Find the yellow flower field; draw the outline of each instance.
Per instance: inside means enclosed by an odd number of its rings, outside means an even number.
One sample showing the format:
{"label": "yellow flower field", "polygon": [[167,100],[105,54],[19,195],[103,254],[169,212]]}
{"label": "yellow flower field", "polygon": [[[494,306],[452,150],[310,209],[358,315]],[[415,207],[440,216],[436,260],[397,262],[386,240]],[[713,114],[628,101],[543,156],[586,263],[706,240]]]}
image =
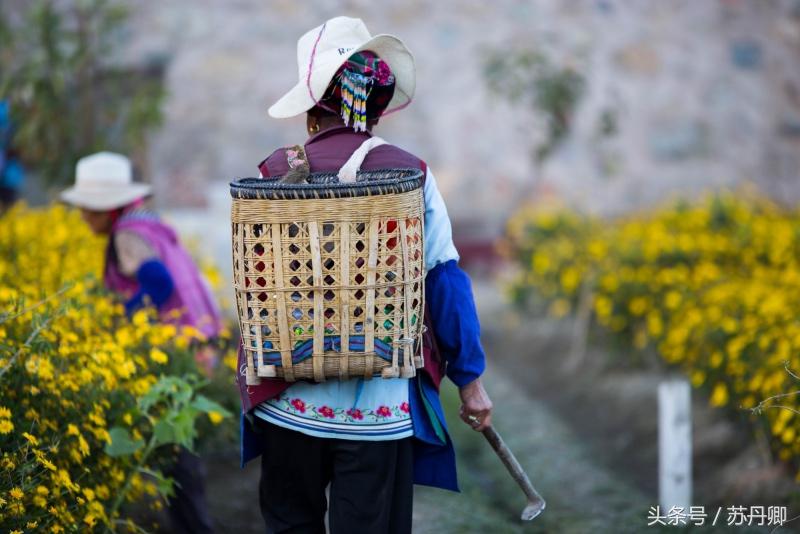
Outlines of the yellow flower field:
{"label": "yellow flower field", "polygon": [[[147,441],[153,430],[153,423],[166,408],[143,411],[141,400],[165,374],[183,373],[194,364],[187,348],[197,334],[154,322],[152,314],[141,310],[128,321],[122,305],[102,288],[101,272],[105,242],[91,234],[76,212],[59,206],[38,210],[17,206],[0,219],[0,421],[0,531],[81,532],[134,529],[132,521],[119,514],[121,495],[126,502],[156,495],[158,479],[141,476],[153,457],[146,457],[146,447],[122,453],[116,435],[132,444]],[[213,410],[212,419],[218,422],[225,410]],[[117,453],[106,454],[113,441]]]}
{"label": "yellow flower field", "polygon": [[[665,363],[682,369],[694,385],[707,391],[710,403],[749,417],[753,425],[763,425],[772,439],[773,453],[800,468],[800,398],[794,392],[800,389],[800,380],[790,373],[800,374],[800,211],[784,209],[752,192],[710,194],[696,203],[680,202],[613,220],[600,220],[563,210],[551,212],[528,208],[517,212],[508,223],[505,249],[522,268],[510,291],[515,300],[542,299],[552,314],[563,315],[576,307],[582,287],[586,287],[597,323],[622,337],[632,346],[631,357],[635,362],[644,350],[656,351]],[[751,410],[773,395],[791,394],[763,404],[759,415]]]}

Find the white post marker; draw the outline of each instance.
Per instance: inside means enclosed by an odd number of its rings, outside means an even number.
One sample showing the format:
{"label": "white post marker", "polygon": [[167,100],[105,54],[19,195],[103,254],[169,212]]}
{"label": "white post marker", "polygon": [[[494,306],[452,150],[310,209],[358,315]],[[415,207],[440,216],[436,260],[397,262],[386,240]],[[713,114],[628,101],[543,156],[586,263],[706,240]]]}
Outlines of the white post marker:
{"label": "white post marker", "polygon": [[684,513],[688,513],[691,505],[692,495],[692,459],[690,385],[686,379],[679,378],[662,381],[658,387],[658,401],[659,423],[658,437],[659,445],[659,498],[662,514],[666,514],[672,507],[681,508]]}

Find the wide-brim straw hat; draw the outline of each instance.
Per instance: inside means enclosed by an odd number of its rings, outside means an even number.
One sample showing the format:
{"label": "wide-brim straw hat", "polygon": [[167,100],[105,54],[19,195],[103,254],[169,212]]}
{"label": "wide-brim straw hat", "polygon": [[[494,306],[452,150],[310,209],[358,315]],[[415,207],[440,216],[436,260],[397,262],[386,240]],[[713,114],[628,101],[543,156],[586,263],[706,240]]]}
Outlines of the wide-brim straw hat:
{"label": "wide-brim straw hat", "polygon": [[367,50],[371,51],[387,63],[395,76],[396,84],[394,94],[385,113],[399,109],[408,105],[413,97],[415,89],[415,67],[413,55],[399,38],[388,34],[371,35],[361,19],[341,16],[331,19],[306,33],[298,41],[297,52],[299,82],[268,109],[269,115],[275,118],[287,118],[301,114],[314,107],[324,94],[331,80],[343,63],[353,54]]}
{"label": "wide-brim straw hat", "polygon": [[134,183],[131,161],[123,155],[111,152],[100,152],[80,159],[76,166],[76,178],[75,185],[62,192],[60,196],[61,200],[76,206],[97,211],[105,211],[122,207],[148,195],[152,192],[150,184]]}

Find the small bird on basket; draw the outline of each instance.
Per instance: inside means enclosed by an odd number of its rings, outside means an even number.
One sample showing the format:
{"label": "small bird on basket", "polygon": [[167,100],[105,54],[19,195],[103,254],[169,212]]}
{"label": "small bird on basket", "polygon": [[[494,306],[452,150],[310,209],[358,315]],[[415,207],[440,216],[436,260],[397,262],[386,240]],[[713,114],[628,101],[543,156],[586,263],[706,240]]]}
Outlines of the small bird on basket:
{"label": "small bird on basket", "polygon": [[306,182],[307,178],[310,174],[310,170],[304,149],[301,145],[294,145],[286,149],[286,153],[289,170],[280,180],[281,183],[297,184]]}

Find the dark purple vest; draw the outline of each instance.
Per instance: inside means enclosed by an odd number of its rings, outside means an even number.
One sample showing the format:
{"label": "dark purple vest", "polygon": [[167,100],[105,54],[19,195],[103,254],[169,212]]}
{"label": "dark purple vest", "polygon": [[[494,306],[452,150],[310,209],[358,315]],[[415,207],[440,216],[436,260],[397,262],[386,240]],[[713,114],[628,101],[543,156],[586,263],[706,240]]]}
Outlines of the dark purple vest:
{"label": "dark purple vest", "polygon": [[[304,148],[311,172],[338,171],[358,147],[367,139],[373,136],[368,132],[354,132],[351,127],[343,126],[326,129],[312,136],[306,141]],[[423,170],[423,181],[427,170],[426,162],[392,144],[384,144],[370,150],[361,166],[362,170],[372,170],[384,168],[414,168]],[[244,354],[240,343],[237,368],[241,370],[237,377],[241,396],[243,410],[248,411],[260,403],[279,394],[289,387],[291,383],[276,379],[262,379],[258,386],[247,386],[244,379]],[[423,336],[424,371],[428,373],[437,389],[444,373],[443,364],[436,348],[432,327],[429,323],[430,314],[425,313],[425,322],[429,328]],[[289,168],[284,147],[276,150],[257,166],[264,177],[280,176],[288,172]]]}
{"label": "dark purple vest", "polygon": [[[324,130],[310,137],[304,146],[311,172],[338,171],[351,155],[364,141],[373,136],[368,132],[354,132],[351,127],[342,126]],[[417,168],[426,173],[426,163],[408,152],[390,144],[377,146],[370,150],[361,166],[362,170],[373,170],[381,168]],[[259,169],[264,177],[284,175],[289,169],[284,148],[279,148],[259,164]]]}

